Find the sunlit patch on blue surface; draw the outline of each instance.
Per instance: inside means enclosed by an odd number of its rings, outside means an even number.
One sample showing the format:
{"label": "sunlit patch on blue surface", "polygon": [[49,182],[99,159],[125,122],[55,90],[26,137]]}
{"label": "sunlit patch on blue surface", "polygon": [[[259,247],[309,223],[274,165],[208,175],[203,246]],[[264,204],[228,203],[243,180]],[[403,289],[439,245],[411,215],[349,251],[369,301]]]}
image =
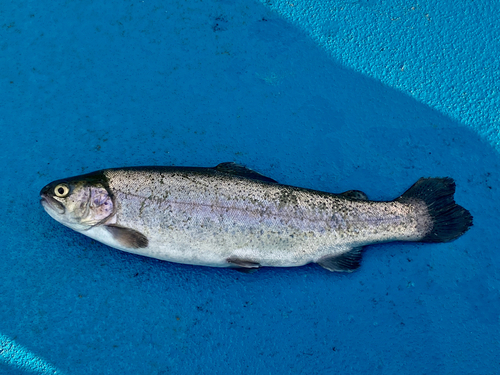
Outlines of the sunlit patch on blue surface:
{"label": "sunlit patch on blue surface", "polygon": [[0,361],[15,368],[35,374],[48,375],[61,375],[64,374],[52,365],[42,358],[28,349],[17,343],[6,335],[0,334]]}

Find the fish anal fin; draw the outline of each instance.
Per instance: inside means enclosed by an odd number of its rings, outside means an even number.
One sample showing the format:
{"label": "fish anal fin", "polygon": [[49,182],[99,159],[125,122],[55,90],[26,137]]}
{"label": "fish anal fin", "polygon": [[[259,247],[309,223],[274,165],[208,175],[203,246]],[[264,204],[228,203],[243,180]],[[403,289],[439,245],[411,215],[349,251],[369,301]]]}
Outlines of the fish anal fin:
{"label": "fish anal fin", "polygon": [[220,172],[231,174],[233,175],[251,179],[269,182],[278,183],[275,180],[265,176],[253,170],[239,164],[232,162],[226,162],[220,164],[213,168],[214,169]]}
{"label": "fish anal fin", "polygon": [[357,200],[368,200],[368,199],[367,195],[363,192],[358,190],[350,190],[340,194],[342,196],[350,199]]}
{"label": "fish anal fin", "polygon": [[105,225],[105,227],[108,231],[118,243],[126,248],[136,249],[139,248],[146,248],[149,242],[146,236],[139,232],[133,229],[111,224],[109,225]]}
{"label": "fish anal fin", "polygon": [[231,257],[226,259],[226,260],[231,266],[231,267],[240,272],[247,273],[251,273],[255,272],[261,267],[259,263],[248,260],[235,257]]}
{"label": "fish anal fin", "polygon": [[352,272],[358,268],[359,268],[362,256],[363,247],[356,247],[348,252],[337,255],[328,255],[321,258],[315,263],[326,269],[333,272]]}

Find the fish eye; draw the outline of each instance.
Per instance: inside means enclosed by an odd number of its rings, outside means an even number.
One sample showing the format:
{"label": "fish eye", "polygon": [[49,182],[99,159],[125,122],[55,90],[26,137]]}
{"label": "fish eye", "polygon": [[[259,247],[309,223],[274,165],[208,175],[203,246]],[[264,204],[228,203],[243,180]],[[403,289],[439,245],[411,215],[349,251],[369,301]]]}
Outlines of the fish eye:
{"label": "fish eye", "polygon": [[58,184],[54,189],[54,194],[58,197],[64,198],[65,197],[69,194],[69,187],[65,184]]}

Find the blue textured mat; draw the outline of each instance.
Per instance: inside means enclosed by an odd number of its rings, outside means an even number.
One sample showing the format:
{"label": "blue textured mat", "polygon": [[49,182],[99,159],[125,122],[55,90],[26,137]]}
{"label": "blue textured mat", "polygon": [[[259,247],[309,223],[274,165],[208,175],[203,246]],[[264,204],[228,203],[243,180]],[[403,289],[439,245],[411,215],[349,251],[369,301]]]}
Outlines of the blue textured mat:
{"label": "blue textured mat", "polygon": [[[1,8],[0,71],[1,181],[0,235],[3,240],[0,261],[0,374],[269,374],[288,373],[321,374],[341,373],[372,374],[500,374],[500,259],[498,227],[499,195],[499,4],[484,0],[461,4],[432,0],[411,4],[402,0],[374,1],[176,1],[30,2],[6,1]],[[391,244],[371,246],[364,255],[362,267],[355,274],[332,274],[315,265],[286,269],[263,269],[249,276],[226,270],[172,264],[116,251],[65,228],[46,215],[39,203],[38,190],[52,180],[107,167],[150,165],[212,166],[227,161],[239,162],[283,183],[334,192],[356,189],[365,191],[372,200],[394,199],[422,176],[451,176],[457,181],[456,201],[474,214],[474,227],[460,239],[448,244]]]}

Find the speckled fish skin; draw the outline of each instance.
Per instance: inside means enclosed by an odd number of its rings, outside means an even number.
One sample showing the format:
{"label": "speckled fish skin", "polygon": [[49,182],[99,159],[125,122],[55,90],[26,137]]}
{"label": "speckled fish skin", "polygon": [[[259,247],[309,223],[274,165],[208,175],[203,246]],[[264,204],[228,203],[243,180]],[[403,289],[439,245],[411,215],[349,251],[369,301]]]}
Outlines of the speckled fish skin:
{"label": "speckled fish skin", "polygon": [[330,194],[226,175],[214,171],[196,170],[109,170],[104,173],[119,205],[116,215],[116,224],[134,229],[144,234],[150,240],[146,255],[165,260],[200,265],[227,266],[226,259],[233,257],[253,260],[264,266],[298,266],[314,261],[326,255],[345,251],[354,247],[376,242],[417,238],[422,235],[417,228],[418,222],[413,207],[395,202],[385,203],[354,201]]}
{"label": "speckled fish skin", "polygon": [[[315,262],[332,271],[352,271],[359,266],[362,245],[392,241],[423,241],[432,231],[433,219],[424,200],[413,197],[386,202],[367,201],[361,192],[347,192],[343,194],[334,194],[279,184],[255,172],[232,163],[224,163],[214,168],[148,167],[109,169],[78,177],[53,182],[42,189],[42,203],[51,216],[62,223],[86,235],[118,249],[159,259],[186,264],[247,269],[255,269],[261,266],[286,267],[299,266]],[[68,185],[72,196],[80,189],[106,189],[112,200],[109,216],[102,220],[102,207],[99,219],[83,229],[58,219],[47,203],[51,190],[62,183]],[[98,199],[84,198],[91,201],[103,202],[102,190]],[[460,236],[472,223],[471,216],[467,227],[461,229]],[[236,174],[229,167],[235,166]],[[143,235],[144,243],[139,242]]]}

